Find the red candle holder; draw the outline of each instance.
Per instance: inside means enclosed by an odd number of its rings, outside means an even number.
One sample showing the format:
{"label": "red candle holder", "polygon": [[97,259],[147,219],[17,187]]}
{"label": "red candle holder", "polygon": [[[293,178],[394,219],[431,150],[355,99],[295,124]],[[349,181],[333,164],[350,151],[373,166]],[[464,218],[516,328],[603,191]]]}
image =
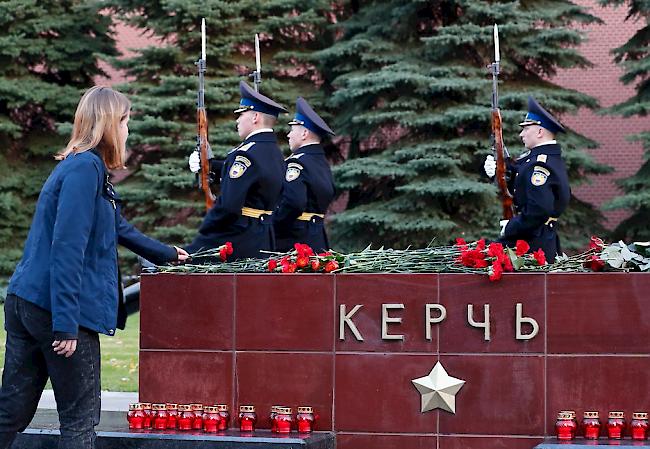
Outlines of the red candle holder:
{"label": "red candle holder", "polygon": [[218,409],[216,406],[204,406],[204,412],[202,418],[203,425],[203,429],[205,432],[214,433],[218,432],[221,418],[220,417]]}
{"label": "red candle holder", "polygon": [[177,428],[182,431],[192,430],[192,425],[194,417],[194,413],[190,404],[179,404],[178,407]]}
{"label": "red candle holder", "polygon": [[272,406],[271,407],[269,416],[270,422],[270,428],[271,432],[277,432],[277,412],[279,408],[282,408],[282,406],[276,405]]}
{"label": "red candle holder", "polygon": [[312,407],[308,406],[302,406],[297,408],[297,415],[296,419],[297,423],[298,431],[304,433],[312,432],[314,427],[314,423],[315,419]]}
{"label": "red candle holder", "polygon": [[573,440],[575,433],[575,425],[570,413],[560,412],[557,417],[556,424],[555,422],[556,435],[559,440]]}
{"label": "red candle holder", "polygon": [[240,410],[239,417],[240,431],[245,432],[255,431],[255,425],[257,420],[257,416],[255,410],[255,406],[251,405],[241,405],[239,409]]}
{"label": "red candle holder", "polygon": [[192,428],[194,430],[203,430],[202,416],[203,418],[203,404],[194,403],[196,404],[191,404],[191,409],[193,413]]}
{"label": "red candle holder", "polygon": [[576,412],[572,410],[562,410],[561,413],[564,413],[569,414],[573,423],[572,436],[572,438],[575,438],[576,434],[577,434],[578,424],[576,416]]}
{"label": "red candle holder", "polygon": [[159,430],[163,430],[167,428],[167,421],[168,415],[167,410],[165,404],[152,404],[152,408],[153,412],[152,418],[154,423],[154,429]]}
{"label": "red candle holder", "polygon": [[644,412],[634,412],[632,416],[632,420],[630,424],[631,434],[633,440],[644,440],[647,438],[648,428],[648,413]]}
{"label": "red candle holder", "polygon": [[583,415],[583,422],[582,422],[584,438],[592,440],[596,440],[599,438],[601,425],[599,418],[599,411],[585,411]]}
{"label": "red candle holder", "polygon": [[152,415],[152,404],[150,403],[142,403],[143,411],[144,415],[143,426],[144,429],[151,429],[153,424]]}
{"label": "red candle holder", "polygon": [[278,433],[290,433],[293,421],[292,409],[288,407],[277,407],[276,424],[276,428]]}
{"label": "red candle holder", "polygon": [[166,403],[167,417],[167,429],[176,429],[178,426],[178,404],[172,403]]}
{"label": "red candle holder", "polygon": [[607,430],[609,439],[622,439],[625,427],[625,423],[624,412],[620,411],[610,411],[608,415]]}
{"label": "red candle holder", "polygon": [[220,417],[219,430],[227,430],[229,426],[230,416],[229,409],[228,405],[224,404],[217,404],[216,406]]}
{"label": "red candle holder", "polygon": [[129,404],[129,410],[127,414],[127,420],[129,425],[129,429],[142,429],[144,424],[144,418],[145,418],[142,406],[142,404],[138,403]]}

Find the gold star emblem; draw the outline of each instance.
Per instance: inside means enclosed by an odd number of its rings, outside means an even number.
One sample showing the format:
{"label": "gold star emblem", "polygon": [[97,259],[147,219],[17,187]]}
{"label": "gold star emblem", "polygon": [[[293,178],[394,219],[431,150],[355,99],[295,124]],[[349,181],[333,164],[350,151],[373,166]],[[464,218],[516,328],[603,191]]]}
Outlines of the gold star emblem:
{"label": "gold star emblem", "polygon": [[455,396],[465,383],[465,381],[460,379],[449,376],[440,362],[437,362],[429,375],[411,380],[415,387],[421,395],[421,413],[439,408],[455,414]]}

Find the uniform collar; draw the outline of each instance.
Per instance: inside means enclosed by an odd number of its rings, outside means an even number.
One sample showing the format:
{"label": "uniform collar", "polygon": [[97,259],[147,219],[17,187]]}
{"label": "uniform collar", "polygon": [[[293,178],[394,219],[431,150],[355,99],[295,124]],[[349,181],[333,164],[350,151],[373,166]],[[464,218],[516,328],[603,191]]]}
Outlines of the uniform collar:
{"label": "uniform collar", "polygon": [[294,154],[302,153],[313,154],[319,154],[323,153],[324,155],[324,151],[321,145],[317,143],[310,143],[312,144],[307,144],[303,146],[302,146],[295,150]]}
{"label": "uniform collar", "polygon": [[532,148],[535,148],[539,146],[548,145],[556,145],[557,143],[557,141],[555,140],[548,140],[550,141],[545,141]]}
{"label": "uniform collar", "polygon": [[561,146],[554,141],[546,142],[531,149],[530,156],[534,156],[542,153],[552,155],[561,155]]}
{"label": "uniform collar", "polygon": [[254,135],[261,133],[265,133],[268,132],[273,133],[273,129],[271,128],[263,128],[254,131],[247,135],[245,139],[243,140],[247,140]]}
{"label": "uniform collar", "polygon": [[263,129],[255,131],[247,136],[243,143],[247,143],[252,141],[257,142],[276,142],[277,140],[275,135],[272,129],[268,128],[267,129]]}

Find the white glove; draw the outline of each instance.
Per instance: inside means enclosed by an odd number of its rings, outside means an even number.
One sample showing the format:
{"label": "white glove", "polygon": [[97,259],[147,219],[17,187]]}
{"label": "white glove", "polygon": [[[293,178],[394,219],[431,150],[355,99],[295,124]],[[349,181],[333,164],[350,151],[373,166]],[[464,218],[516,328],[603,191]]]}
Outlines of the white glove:
{"label": "white glove", "polygon": [[510,220],[500,220],[500,223],[499,223],[501,227],[500,235],[501,237],[504,236],[505,232],[505,230],[509,221]]}
{"label": "white glove", "polygon": [[488,155],[484,163],[484,170],[487,176],[491,178],[495,176],[496,170],[496,162],[493,156],[492,155]]}
{"label": "white glove", "polygon": [[192,173],[196,173],[200,171],[200,156],[197,150],[193,151],[189,157],[189,161],[188,162],[189,168]]}

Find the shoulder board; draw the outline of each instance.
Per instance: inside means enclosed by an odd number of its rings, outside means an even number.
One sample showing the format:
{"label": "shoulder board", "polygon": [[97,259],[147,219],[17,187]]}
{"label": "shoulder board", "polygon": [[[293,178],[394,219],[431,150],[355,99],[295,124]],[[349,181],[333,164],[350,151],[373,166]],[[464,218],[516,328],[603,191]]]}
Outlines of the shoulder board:
{"label": "shoulder board", "polygon": [[247,151],[254,146],[256,142],[250,142],[246,144],[236,148],[237,151],[243,151],[243,152]]}
{"label": "shoulder board", "polygon": [[295,169],[301,170],[304,168],[301,164],[293,162],[290,162],[287,166],[287,168],[297,168]]}
{"label": "shoulder board", "polygon": [[285,160],[294,159],[298,159],[304,155],[306,153],[300,153],[296,154],[293,154],[285,159]]}
{"label": "shoulder board", "polygon": [[527,151],[523,153],[519,156],[518,156],[516,160],[521,160],[527,157],[528,155],[529,157],[530,151]]}
{"label": "shoulder board", "polygon": [[546,163],[547,161],[547,155],[545,154],[540,154],[539,156],[538,154],[536,161],[539,162]]}
{"label": "shoulder board", "polygon": [[246,167],[250,167],[251,165],[251,161],[247,158],[245,156],[237,155],[235,158],[235,162],[239,162],[243,163]]}

